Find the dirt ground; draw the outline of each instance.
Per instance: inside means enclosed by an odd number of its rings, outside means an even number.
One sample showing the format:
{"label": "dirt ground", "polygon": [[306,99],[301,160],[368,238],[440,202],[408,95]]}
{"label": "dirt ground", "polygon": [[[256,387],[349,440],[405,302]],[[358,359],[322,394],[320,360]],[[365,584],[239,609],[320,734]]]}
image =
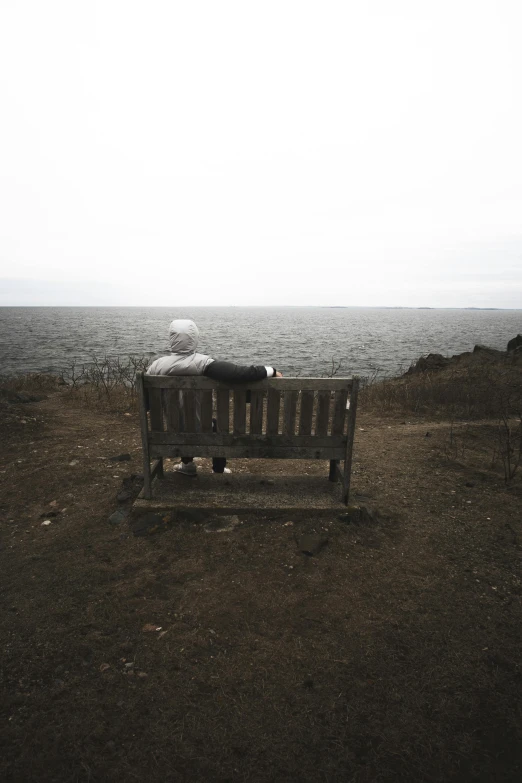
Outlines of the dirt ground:
{"label": "dirt ground", "polygon": [[[235,528],[216,533],[202,516],[185,515],[163,532],[135,537],[127,522],[110,523],[124,479],[142,471],[137,417],[92,411],[68,404],[60,391],[38,402],[4,405],[1,414],[0,568],[2,572],[0,742],[0,775],[3,781],[231,781],[350,781],[368,783],[375,781],[518,781],[522,774],[522,612],[522,490],[519,476],[508,489],[499,471],[490,469],[491,422],[460,423],[451,430],[448,422],[360,413],[356,435],[353,486],[356,499],[373,509],[374,519],[356,524],[342,513],[247,514]],[[327,473],[326,463],[232,461],[230,468],[267,475],[274,471]],[[329,542],[315,557],[300,553],[295,538],[315,531]],[[122,452],[131,454],[130,461],[110,461]]]}

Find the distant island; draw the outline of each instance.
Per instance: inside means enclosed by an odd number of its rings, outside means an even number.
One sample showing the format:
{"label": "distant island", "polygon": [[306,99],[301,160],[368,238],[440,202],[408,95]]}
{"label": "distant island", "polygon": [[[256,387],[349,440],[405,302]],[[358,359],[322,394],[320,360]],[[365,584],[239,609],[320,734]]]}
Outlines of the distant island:
{"label": "distant island", "polygon": [[518,311],[522,308],[510,308],[488,307],[442,307],[420,306],[415,307],[413,306],[376,306],[354,305],[348,305],[344,306],[324,306],[328,309],[344,309],[363,308],[367,307],[370,309],[383,309],[400,310],[404,309],[423,310],[436,310],[440,309],[445,310],[459,310],[482,311],[490,311],[513,310]]}

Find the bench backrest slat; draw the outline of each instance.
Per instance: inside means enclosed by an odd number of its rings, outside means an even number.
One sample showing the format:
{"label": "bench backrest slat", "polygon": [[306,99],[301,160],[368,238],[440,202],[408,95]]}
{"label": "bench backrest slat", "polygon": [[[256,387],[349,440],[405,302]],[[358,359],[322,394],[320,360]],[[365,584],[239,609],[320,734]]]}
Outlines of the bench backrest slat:
{"label": "bench backrest slat", "polygon": [[317,408],[315,428],[315,435],[321,437],[326,436],[328,431],[329,417],[329,410],[331,393],[328,391],[319,391],[317,397]]}
{"label": "bench backrest slat", "polygon": [[150,419],[151,431],[162,432],[164,431],[162,398],[162,390],[159,388],[150,388],[149,393]]}
{"label": "bench backrest slat", "polygon": [[306,390],[301,392],[300,412],[299,421],[299,435],[302,436],[310,435],[312,428],[312,421],[314,402],[314,392]]}
{"label": "bench backrest slat", "polygon": [[[165,395],[166,421],[167,431],[178,433],[180,432],[180,413],[179,396],[180,392],[172,392],[168,395],[164,390],[161,394]],[[150,397],[150,390],[149,391],[149,399]]]}
{"label": "bench backrest slat", "polygon": [[235,388],[233,395],[234,400],[233,423],[233,434],[237,435],[246,434],[246,390],[243,388]]}
{"label": "bench backrest slat", "polygon": [[197,424],[196,411],[197,403],[196,396],[197,392],[193,390],[183,390],[183,408],[182,413],[183,431],[189,433],[193,433],[197,431]]}
{"label": "bench backrest slat", "polygon": [[278,389],[270,388],[267,393],[267,418],[266,431],[267,435],[275,435],[279,433],[281,392]]}
{"label": "bench backrest slat", "polygon": [[217,426],[217,431],[221,433],[229,433],[230,403],[229,389],[217,389],[216,396]]}
{"label": "bench backrest slat", "polygon": [[347,390],[335,391],[334,412],[332,422],[332,429],[331,431],[333,435],[343,434],[346,415]]}
{"label": "bench backrest slat", "polygon": [[201,433],[212,433],[213,403],[213,394],[212,390],[203,390],[200,392],[201,402]]}
{"label": "bench backrest slat", "polygon": [[263,413],[264,391],[251,391],[250,412],[250,434],[262,434],[263,430]]}
{"label": "bench backrest slat", "polygon": [[285,391],[284,396],[284,411],[283,434],[288,435],[295,435],[295,425],[298,391]]}

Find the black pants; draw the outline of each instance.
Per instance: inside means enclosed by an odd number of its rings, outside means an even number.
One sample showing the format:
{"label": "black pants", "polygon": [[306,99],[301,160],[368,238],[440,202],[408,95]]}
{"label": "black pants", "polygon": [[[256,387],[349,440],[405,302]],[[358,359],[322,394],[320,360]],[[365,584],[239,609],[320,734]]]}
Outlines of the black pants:
{"label": "black pants", "polygon": [[[226,465],[226,458],[213,458],[212,462],[213,464],[213,472],[218,473],[223,473]],[[193,457],[182,457],[182,463],[187,464],[193,461]],[[217,423],[216,419],[212,419],[212,431],[217,433]]]}

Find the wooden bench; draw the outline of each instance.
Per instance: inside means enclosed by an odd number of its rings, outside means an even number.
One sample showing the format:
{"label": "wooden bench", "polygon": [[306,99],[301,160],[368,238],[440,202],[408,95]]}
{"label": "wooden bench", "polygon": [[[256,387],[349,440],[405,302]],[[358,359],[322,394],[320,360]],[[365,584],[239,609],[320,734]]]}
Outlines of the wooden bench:
{"label": "wooden bench", "polygon": [[[330,460],[329,480],[342,482],[342,502],[348,504],[359,378],[316,379],[312,378],[272,378],[246,385],[226,385],[201,376],[154,376],[138,373],[137,379],[144,466],[144,497],[151,500],[153,477],[163,477],[163,458],[189,456],[239,458],[316,459]],[[338,464],[342,460],[344,464],[342,471]]]}

